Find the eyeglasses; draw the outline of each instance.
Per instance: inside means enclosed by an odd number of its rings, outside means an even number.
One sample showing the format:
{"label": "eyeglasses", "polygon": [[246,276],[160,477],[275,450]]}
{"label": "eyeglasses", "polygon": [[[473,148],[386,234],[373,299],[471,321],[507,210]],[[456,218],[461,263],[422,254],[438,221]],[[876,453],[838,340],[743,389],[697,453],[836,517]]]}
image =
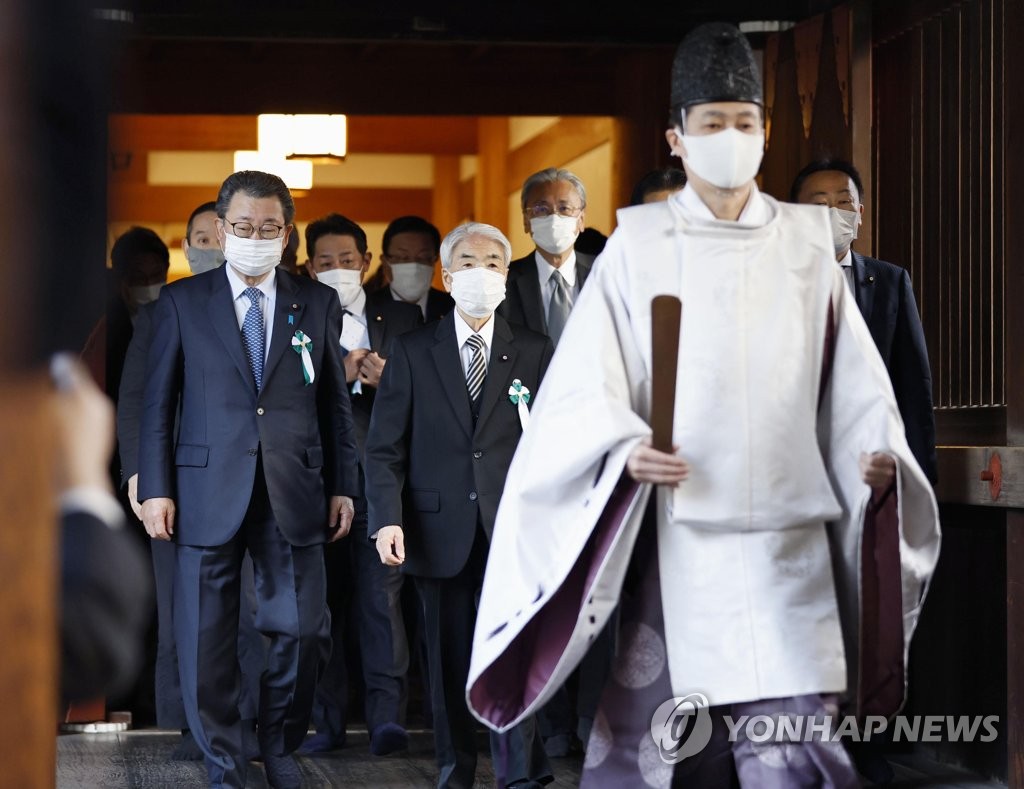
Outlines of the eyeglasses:
{"label": "eyeglasses", "polygon": [[381,256],[391,265],[402,265],[408,263],[416,263],[428,266],[433,266],[437,258],[436,256],[431,258],[423,257],[405,259],[396,257],[394,258],[388,255],[384,254]]}
{"label": "eyeglasses", "polygon": [[564,217],[578,217],[583,210],[583,206],[577,206],[566,204],[561,204],[555,208],[545,203],[537,203],[526,207],[524,211],[529,218],[542,218],[550,216],[554,213]]}
{"label": "eyeglasses", "polygon": [[[226,225],[231,227],[232,232],[235,236],[243,238],[251,238],[257,230],[253,224],[246,222],[239,222],[233,223],[224,219]],[[279,237],[285,227],[267,223],[258,227],[258,233],[261,239],[266,240],[271,240]]]}

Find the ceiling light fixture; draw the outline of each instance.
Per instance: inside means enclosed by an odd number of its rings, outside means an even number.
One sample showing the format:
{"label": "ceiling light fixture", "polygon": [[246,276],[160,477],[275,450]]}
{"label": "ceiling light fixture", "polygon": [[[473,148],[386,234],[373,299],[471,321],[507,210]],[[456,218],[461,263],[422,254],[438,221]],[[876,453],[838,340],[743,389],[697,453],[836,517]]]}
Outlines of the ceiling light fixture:
{"label": "ceiling light fixture", "polygon": [[291,160],[304,160],[319,164],[337,164],[343,160],[347,151],[347,117],[342,114],[331,115],[319,114],[260,114],[258,118],[258,145],[260,152]]}

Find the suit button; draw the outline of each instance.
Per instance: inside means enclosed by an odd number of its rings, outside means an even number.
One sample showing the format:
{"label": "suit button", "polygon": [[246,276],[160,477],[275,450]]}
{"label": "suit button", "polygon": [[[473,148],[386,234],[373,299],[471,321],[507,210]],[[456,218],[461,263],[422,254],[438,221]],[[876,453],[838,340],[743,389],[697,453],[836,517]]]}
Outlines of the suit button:
{"label": "suit button", "polygon": [[481,459],[483,456],[483,452],[479,450],[475,450],[473,454],[474,459]]}
{"label": "suit button", "polygon": [[469,499],[472,501],[476,501],[478,498],[478,494],[475,492],[471,492],[469,495]]}
{"label": "suit button", "polygon": [[256,412],[258,416],[259,415],[263,415],[264,413],[264,408],[260,407],[258,407]]}

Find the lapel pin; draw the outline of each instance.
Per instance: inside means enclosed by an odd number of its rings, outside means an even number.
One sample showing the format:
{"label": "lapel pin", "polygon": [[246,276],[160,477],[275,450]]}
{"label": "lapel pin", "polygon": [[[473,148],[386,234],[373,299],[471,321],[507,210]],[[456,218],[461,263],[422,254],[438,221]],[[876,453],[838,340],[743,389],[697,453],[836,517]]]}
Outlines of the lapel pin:
{"label": "lapel pin", "polygon": [[298,304],[293,304],[291,305],[292,309],[298,309]]}
{"label": "lapel pin", "polygon": [[288,324],[293,326],[294,322],[294,317],[291,313],[288,316]]}
{"label": "lapel pin", "polygon": [[875,278],[873,277],[875,276],[869,276],[868,278],[868,282],[871,283],[873,283]]}
{"label": "lapel pin", "polygon": [[379,322],[382,321],[382,317],[381,315],[377,315],[375,319],[375,320]]}
{"label": "lapel pin", "polygon": [[508,359],[507,355],[502,355],[501,360],[503,361],[507,361]]}

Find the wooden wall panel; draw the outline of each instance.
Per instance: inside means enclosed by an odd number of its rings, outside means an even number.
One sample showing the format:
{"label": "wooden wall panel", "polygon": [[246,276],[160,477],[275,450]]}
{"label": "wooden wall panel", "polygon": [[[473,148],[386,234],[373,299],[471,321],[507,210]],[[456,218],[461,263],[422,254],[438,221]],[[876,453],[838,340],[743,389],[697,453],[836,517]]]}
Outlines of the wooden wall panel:
{"label": "wooden wall panel", "polygon": [[1005,327],[1003,215],[1003,53],[1002,0],[973,0],[948,7],[897,30],[890,17],[879,19],[887,37],[877,40],[874,53],[874,198],[868,203],[876,225],[875,250],[878,256],[910,269],[929,345],[941,443],[972,441],[1002,443],[1000,425],[1005,422],[1006,399],[1004,349]]}

